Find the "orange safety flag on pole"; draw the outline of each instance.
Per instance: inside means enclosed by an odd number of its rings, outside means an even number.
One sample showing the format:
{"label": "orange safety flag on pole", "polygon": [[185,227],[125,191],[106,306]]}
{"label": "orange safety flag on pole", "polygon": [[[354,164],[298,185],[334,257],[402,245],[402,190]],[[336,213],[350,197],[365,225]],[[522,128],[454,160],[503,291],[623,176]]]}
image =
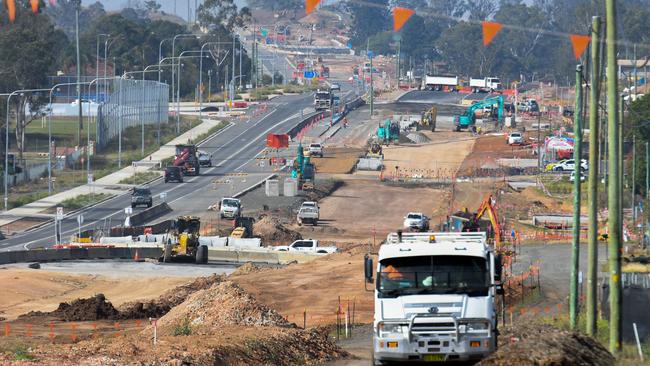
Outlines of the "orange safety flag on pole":
{"label": "orange safety flag on pole", "polygon": [[34,14],[38,13],[39,7],[39,0],[30,0],[31,7],[32,11]]}
{"label": "orange safety flag on pole", "polygon": [[321,0],[306,0],[306,4],[305,6],[306,10],[306,14],[308,15],[316,9]]}
{"label": "orange safety flag on pole", "polygon": [[592,37],[585,35],[572,34],[569,36],[572,44],[575,58],[578,60],[581,58],[589,43]]}
{"label": "orange safety flag on pole", "polygon": [[411,9],[399,7],[395,7],[393,10],[394,28],[394,32],[398,32],[410,18],[415,12]]}
{"label": "orange safety flag on pole", "polygon": [[15,20],[16,14],[16,10],[15,1],[13,0],[7,0],[6,3],[8,14],[10,22],[12,22]]}
{"label": "orange safety flag on pole", "polygon": [[489,45],[494,38],[500,31],[504,26],[500,23],[493,22],[487,21],[483,21],[482,24],[483,38],[483,42],[484,46]]}

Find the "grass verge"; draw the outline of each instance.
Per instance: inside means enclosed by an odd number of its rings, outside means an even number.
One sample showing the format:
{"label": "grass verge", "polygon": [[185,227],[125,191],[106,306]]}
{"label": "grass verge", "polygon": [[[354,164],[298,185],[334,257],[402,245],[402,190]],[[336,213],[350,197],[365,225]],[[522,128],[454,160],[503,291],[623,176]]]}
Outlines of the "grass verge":
{"label": "grass verge", "polygon": [[[61,202],[57,207],[63,207],[65,211],[71,211],[86,207],[94,204],[109,198],[114,195],[103,193],[99,193],[97,194],[87,194],[79,195],[75,197],[67,199]],[[53,206],[52,210],[54,213],[57,209]]]}
{"label": "grass verge", "polygon": [[120,180],[118,184],[123,184],[140,185],[148,182],[160,176],[159,172],[150,171],[145,172],[140,172],[136,173],[130,177]]}

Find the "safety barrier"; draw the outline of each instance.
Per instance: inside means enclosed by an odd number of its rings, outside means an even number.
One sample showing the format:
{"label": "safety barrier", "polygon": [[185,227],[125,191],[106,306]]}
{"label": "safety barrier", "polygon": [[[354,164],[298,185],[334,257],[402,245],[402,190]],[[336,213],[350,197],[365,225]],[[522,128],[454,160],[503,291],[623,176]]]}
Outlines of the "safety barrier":
{"label": "safety barrier", "polygon": [[29,250],[2,252],[0,254],[0,264],[20,263],[31,262],[44,262],[68,260],[107,259],[129,259],[134,258],[136,251],[140,258],[159,258],[162,254],[161,248],[149,247],[82,247],[80,248]]}

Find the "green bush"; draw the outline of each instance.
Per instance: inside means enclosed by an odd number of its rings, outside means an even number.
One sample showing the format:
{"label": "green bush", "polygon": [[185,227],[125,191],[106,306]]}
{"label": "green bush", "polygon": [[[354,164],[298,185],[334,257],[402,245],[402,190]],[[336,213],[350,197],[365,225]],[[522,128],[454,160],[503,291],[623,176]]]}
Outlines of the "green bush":
{"label": "green bush", "polygon": [[192,332],[190,320],[189,318],[185,318],[181,320],[175,325],[175,326],[173,330],[173,335],[176,336],[186,336],[191,335]]}

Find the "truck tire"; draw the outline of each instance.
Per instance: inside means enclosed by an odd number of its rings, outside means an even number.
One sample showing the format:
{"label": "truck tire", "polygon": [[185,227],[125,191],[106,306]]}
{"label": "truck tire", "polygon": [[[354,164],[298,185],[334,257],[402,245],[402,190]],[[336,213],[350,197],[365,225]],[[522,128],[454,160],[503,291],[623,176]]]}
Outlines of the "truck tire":
{"label": "truck tire", "polygon": [[312,222],[313,226],[317,226],[318,225],[318,221],[317,220],[313,220],[313,224]]}
{"label": "truck tire", "polygon": [[203,245],[199,245],[196,252],[195,263],[198,264],[207,264],[208,262],[208,250],[207,246]]}
{"label": "truck tire", "polygon": [[171,262],[172,254],[172,250],[173,246],[171,243],[167,243],[164,248],[163,261],[164,263],[168,263]]}

